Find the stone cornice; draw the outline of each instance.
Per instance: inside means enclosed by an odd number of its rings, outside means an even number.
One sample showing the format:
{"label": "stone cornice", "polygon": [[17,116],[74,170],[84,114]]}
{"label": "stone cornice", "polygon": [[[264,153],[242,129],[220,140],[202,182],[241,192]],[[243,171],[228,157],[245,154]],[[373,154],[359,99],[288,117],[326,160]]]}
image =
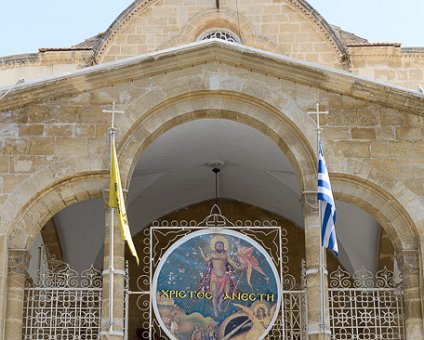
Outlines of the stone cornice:
{"label": "stone cornice", "polygon": [[93,65],[93,51],[90,49],[40,49],[39,53],[32,53],[15,55],[3,57],[0,57],[0,67],[4,67],[3,70],[8,67],[12,67],[26,65],[46,65],[63,63],[64,64],[76,64],[83,63],[87,65]]}
{"label": "stone cornice", "polygon": [[39,57],[38,53],[28,53],[24,54],[21,54],[8,56],[0,57],[0,64],[1,66],[8,65],[15,65],[30,64],[39,63]]}
{"label": "stone cornice", "polygon": [[[138,79],[212,62],[219,62],[256,72],[344,95],[351,96],[360,99],[416,114],[424,116],[424,97],[418,92],[387,83],[368,79],[351,73],[248,47],[217,40],[208,40],[121,60],[85,68],[64,75],[60,75],[18,85],[4,98],[0,102],[0,111],[8,110],[34,103],[38,103],[64,96],[68,96],[117,83]],[[0,94],[5,93],[8,89],[4,89]]]}

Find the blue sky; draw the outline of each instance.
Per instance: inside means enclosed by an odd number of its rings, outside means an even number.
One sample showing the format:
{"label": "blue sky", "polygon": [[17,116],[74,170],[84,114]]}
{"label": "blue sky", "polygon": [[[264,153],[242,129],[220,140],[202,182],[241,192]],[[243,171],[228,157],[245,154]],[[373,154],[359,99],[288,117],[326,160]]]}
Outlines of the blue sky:
{"label": "blue sky", "polygon": [[[26,0],[16,1],[4,0],[1,6],[0,19],[0,56],[34,52],[43,47],[67,47],[80,42],[107,29],[117,16],[130,4],[133,0],[74,0],[70,1],[50,0]],[[309,0],[309,2],[328,22],[367,39],[372,42],[401,42],[403,47],[424,47],[424,0],[358,0],[354,1],[340,0]]]}
{"label": "blue sky", "polygon": [[424,0],[357,0],[353,1],[343,0],[307,0],[329,23],[340,27],[345,30],[353,33],[366,39],[371,42],[398,42],[402,43],[402,47],[424,47]]}

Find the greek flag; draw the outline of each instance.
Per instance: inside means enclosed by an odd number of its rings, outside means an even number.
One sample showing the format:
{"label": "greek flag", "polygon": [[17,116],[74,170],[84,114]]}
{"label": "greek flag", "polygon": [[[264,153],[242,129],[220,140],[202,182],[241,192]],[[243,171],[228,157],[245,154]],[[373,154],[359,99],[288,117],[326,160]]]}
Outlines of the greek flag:
{"label": "greek flag", "polygon": [[330,182],[321,145],[319,145],[318,175],[318,200],[320,204],[321,218],[321,234],[322,246],[331,250],[338,256],[338,248],[335,229],[336,214],[336,210]]}

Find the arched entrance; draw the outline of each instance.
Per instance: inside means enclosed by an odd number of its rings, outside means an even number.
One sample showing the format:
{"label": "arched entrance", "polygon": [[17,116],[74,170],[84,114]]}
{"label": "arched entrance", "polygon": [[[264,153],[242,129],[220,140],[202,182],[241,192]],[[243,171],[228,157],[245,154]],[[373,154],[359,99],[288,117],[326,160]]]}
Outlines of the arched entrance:
{"label": "arched entrance", "polygon": [[[189,110],[184,111],[184,101],[189,98],[182,98],[181,101],[177,100],[169,105],[164,105],[167,110],[179,112],[177,116],[165,114],[161,111],[156,113],[145,120],[138,122],[122,141],[119,148],[120,160],[128,183],[129,174],[137,174],[137,162],[148,144],[154,145],[155,137],[164,134],[167,130],[171,131],[179,126],[185,126],[181,123],[190,121],[197,122],[196,118],[205,118],[200,120],[205,122],[209,119],[215,119],[224,118],[228,120],[235,120],[254,127],[263,132],[280,146],[279,152],[285,151],[288,156],[291,172],[298,175],[294,182],[302,184],[298,186],[305,189],[314,185],[313,154],[310,150],[309,144],[305,141],[311,139],[304,136],[293,122],[279,116],[268,114],[264,107],[245,98],[249,115],[232,110],[223,109],[220,103],[222,109],[198,110],[193,113]],[[314,210],[308,211],[304,210],[304,214],[307,244],[307,270],[306,274],[309,275],[309,282],[313,282],[314,268],[314,254],[316,250],[317,238],[315,234],[316,228],[316,220],[314,216]],[[407,235],[407,239],[412,239],[410,230],[403,232],[403,228],[411,226],[409,222],[393,229],[395,234],[390,237],[396,244]],[[282,174],[286,174],[284,169],[267,169],[269,176],[280,182],[286,179]],[[190,100],[200,107],[208,104],[207,96],[196,96]],[[230,98],[226,101],[226,105],[234,105],[238,102],[234,98]],[[391,198],[387,200],[389,207],[397,206],[395,202]],[[43,207],[43,199],[33,205],[39,209]],[[406,211],[401,220],[409,220]],[[368,202],[369,198],[365,197],[363,201]],[[271,123],[266,123],[266,119],[270,119]],[[71,192],[70,197],[76,193]],[[244,185],[248,186],[245,180]],[[411,320],[416,323],[418,320]],[[405,250],[415,250],[409,248]],[[340,192],[344,192],[343,188]]]}

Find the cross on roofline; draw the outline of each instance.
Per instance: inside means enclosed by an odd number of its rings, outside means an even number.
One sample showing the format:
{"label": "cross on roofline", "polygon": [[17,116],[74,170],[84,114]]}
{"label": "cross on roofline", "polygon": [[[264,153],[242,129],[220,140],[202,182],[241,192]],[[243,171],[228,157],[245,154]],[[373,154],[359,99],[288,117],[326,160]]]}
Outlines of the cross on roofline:
{"label": "cross on roofline", "polygon": [[115,115],[115,113],[125,113],[125,111],[120,111],[115,109],[115,101],[114,101],[112,106],[112,110],[102,110],[103,113],[112,113],[112,119],[111,128],[114,129]]}

